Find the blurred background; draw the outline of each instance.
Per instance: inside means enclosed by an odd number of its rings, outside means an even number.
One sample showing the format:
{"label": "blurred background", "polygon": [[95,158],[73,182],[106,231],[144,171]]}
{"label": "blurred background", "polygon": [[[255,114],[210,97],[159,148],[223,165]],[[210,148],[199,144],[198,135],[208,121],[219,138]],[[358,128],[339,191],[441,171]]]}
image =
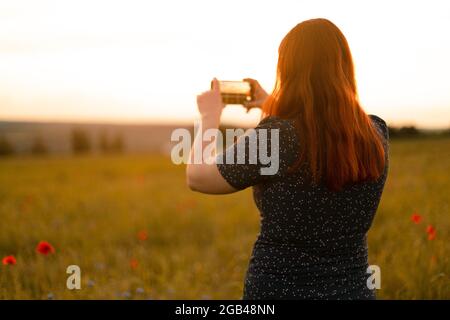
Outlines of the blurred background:
{"label": "blurred background", "polygon": [[[264,1],[100,1],[0,0],[0,218],[0,253],[3,263],[0,269],[0,298],[66,299],[79,298],[134,299],[195,298],[240,298],[244,275],[259,225],[250,190],[218,199],[193,193],[185,187],[183,167],[172,164],[168,156],[171,148],[170,135],[174,128],[185,127],[191,130],[197,115],[195,95],[208,89],[212,77],[227,80],[239,80],[246,77],[256,78],[269,92],[274,84],[278,45],[286,33],[300,21],[318,17],[328,18],[340,28],[347,38],[354,57],[360,100],[367,112],[378,115],[389,123],[391,138],[391,168],[385,194],[369,238],[370,262],[381,266],[382,280],[381,298],[450,298],[448,231],[449,227],[450,117],[450,40],[450,4],[446,1]],[[224,127],[254,126],[261,115],[256,109],[247,114],[241,106],[227,106],[222,119]],[[79,264],[83,271],[83,290],[67,291],[65,268],[70,264]],[[55,250],[42,255],[35,247],[41,241],[47,241]]]}

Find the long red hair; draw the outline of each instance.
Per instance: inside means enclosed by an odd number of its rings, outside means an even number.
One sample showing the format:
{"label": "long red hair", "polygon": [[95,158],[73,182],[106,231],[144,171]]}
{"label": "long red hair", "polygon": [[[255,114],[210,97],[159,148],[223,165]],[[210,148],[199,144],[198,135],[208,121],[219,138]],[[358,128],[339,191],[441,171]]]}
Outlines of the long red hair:
{"label": "long red hair", "polygon": [[309,167],[313,183],[325,183],[328,188],[335,191],[342,189],[345,185],[363,181],[374,181],[382,175],[385,164],[385,155],[381,139],[370,118],[361,107],[358,100],[353,61],[348,43],[341,31],[331,22],[325,19],[312,19],[298,24],[285,36],[280,45],[275,88],[263,107],[263,112],[267,115],[272,115],[295,120],[301,147],[299,159],[294,167],[298,169],[303,163]]}

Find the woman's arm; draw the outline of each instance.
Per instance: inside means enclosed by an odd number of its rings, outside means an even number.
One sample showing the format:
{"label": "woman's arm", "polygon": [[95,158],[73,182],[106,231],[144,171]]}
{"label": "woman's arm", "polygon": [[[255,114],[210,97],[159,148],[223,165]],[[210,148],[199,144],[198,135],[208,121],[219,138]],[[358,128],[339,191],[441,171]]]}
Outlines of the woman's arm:
{"label": "woman's arm", "polygon": [[[192,145],[186,170],[186,177],[189,188],[194,191],[210,194],[225,194],[235,192],[239,190],[233,188],[221,175],[217,167],[215,158],[217,133],[219,127],[221,114],[224,106],[221,98],[218,80],[214,78],[212,90],[207,91],[197,96],[197,103],[201,118],[198,132]],[[203,141],[203,135],[207,130],[212,133],[212,141]],[[213,149],[209,149],[210,154],[206,155],[203,152],[207,146]]]}

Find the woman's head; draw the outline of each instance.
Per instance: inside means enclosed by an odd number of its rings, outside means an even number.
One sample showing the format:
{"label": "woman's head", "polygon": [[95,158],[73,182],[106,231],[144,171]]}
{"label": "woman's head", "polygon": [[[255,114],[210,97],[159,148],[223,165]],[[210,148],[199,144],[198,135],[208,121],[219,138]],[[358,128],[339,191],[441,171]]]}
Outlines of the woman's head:
{"label": "woman's head", "polygon": [[324,181],[331,190],[338,190],[348,183],[375,180],[383,173],[385,159],[383,147],[378,134],[367,115],[362,109],[358,101],[352,56],[346,39],[340,30],[331,22],[325,19],[315,19],[302,22],[293,28],[284,38],[280,44],[276,84],[273,92],[263,107],[265,114],[295,119],[302,148],[296,167],[306,162],[311,170],[313,182]]}

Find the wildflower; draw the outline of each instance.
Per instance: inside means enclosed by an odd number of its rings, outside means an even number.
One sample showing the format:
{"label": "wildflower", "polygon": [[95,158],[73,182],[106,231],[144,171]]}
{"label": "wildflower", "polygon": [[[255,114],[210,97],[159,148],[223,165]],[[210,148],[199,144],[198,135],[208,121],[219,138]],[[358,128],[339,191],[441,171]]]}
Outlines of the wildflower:
{"label": "wildflower", "polygon": [[426,231],[428,234],[428,240],[434,240],[436,237],[436,231],[434,227],[432,225],[428,225],[426,229]]}
{"label": "wildflower", "polygon": [[137,237],[138,235],[138,239],[141,241],[144,241],[148,239],[148,234],[145,230],[141,230],[140,232],[139,230]]}
{"label": "wildflower", "polygon": [[436,233],[435,232],[433,233],[428,234],[428,240],[430,240],[430,241],[435,239],[436,237]]}
{"label": "wildflower", "polygon": [[137,288],[136,289],[136,293],[139,294],[143,294],[145,292],[143,288],[139,287]]}
{"label": "wildflower", "polygon": [[137,268],[139,263],[138,263],[137,259],[131,259],[130,262],[130,266],[132,269],[136,269]]}
{"label": "wildflower", "polygon": [[12,255],[8,255],[10,256],[5,256],[2,260],[2,264],[5,265],[15,265],[17,261],[16,262],[16,258]]}
{"label": "wildflower", "polygon": [[96,269],[99,270],[104,270],[105,268],[105,264],[101,263],[96,263],[95,266]]}
{"label": "wildflower", "polygon": [[167,290],[167,293],[172,295],[173,294],[175,293],[175,289],[174,289],[171,287],[170,286]]}
{"label": "wildflower", "polygon": [[46,255],[55,253],[55,250],[53,246],[49,243],[45,241],[40,241],[36,248],[36,250],[37,252],[43,255]]}
{"label": "wildflower", "polygon": [[422,218],[419,214],[415,213],[413,213],[411,217],[411,221],[415,223],[415,224],[419,224],[421,222]]}

